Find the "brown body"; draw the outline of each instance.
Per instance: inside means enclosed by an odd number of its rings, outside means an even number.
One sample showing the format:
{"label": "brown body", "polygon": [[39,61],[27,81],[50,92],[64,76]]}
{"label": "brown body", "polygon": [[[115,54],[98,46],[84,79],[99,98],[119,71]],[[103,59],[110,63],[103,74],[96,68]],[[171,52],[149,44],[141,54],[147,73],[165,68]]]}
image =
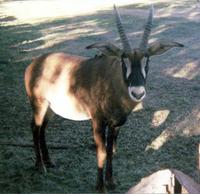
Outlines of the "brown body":
{"label": "brown body", "polygon": [[[83,57],[70,55],[62,53],[52,53],[40,57],[34,60],[27,68],[25,74],[25,84],[26,90],[31,102],[32,106],[34,106],[33,101],[46,101],[49,107],[51,107],[51,100],[54,101],[54,96],[57,97],[58,88],[62,89],[63,95],[72,96],[68,99],[73,101],[73,103],[76,107],[77,111],[84,112],[88,117],[88,119],[92,119],[98,115],[101,115],[110,122],[116,120],[120,112],[126,115],[129,114],[136,104],[130,98],[127,91],[127,87],[124,82],[122,74],[122,69],[120,61],[117,57],[112,57],[104,56],[88,59]],[[73,120],[88,120],[86,119],[78,119],[70,118]]]}
{"label": "brown body", "polygon": [[[125,122],[127,117],[137,103],[134,103],[129,96],[123,77],[121,64],[119,58],[105,56],[88,59],[82,57],[69,55],[62,53],[55,53],[42,56],[34,60],[27,68],[25,74],[25,83],[26,89],[33,111],[33,119],[32,126],[35,149],[37,160],[36,165],[40,167],[47,167],[52,166],[46,145],[45,138],[45,128],[50,117],[53,112],[67,118],[75,120],[82,120],[91,119],[93,128],[94,138],[97,150],[98,175],[97,182],[97,189],[103,189],[103,166],[107,155],[106,178],[108,185],[113,185],[112,174],[112,156],[118,132],[117,128]],[[72,111],[76,112],[68,116],[68,112]],[[72,100],[68,102],[61,103],[63,100]],[[106,128],[108,125],[108,132],[106,137]],[[67,105],[71,106],[69,111]],[[76,115],[80,113],[80,117]],[[56,104],[55,102],[61,102]]]}

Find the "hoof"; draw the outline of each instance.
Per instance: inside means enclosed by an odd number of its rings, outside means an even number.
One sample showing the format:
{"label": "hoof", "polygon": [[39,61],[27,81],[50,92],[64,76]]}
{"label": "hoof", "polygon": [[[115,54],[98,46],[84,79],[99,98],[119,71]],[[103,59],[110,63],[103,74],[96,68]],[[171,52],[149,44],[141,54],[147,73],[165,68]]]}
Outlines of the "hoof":
{"label": "hoof", "polygon": [[46,173],[47,172],[46,167],[45,165],[40,162],[36,162],[35,167],[35,169],[39,171],[40,172]]}
{"label": "hoof", "polygon": [[114,180],[109,180],[111,181],[106,181],[105,185],[106,185],[107,190],[114,190],[116,188],[116,184],[112,181]]}
{"label": "hoof", "polygon": [[105,193],[106,191],[105,187],[103,186],[105,185],[96,185],[96,187],[95,188],[98,193]]}
{"label": "hoof", "polygon": [[39,161],[36,161],[35,164],[35,169],[40,170],[42,165],[43,164]]}
{"label": "hoof", "polygon": [[45,162],[46,169],[47,168],[55,168],[56,167],[55,163],[50,162],[52,161],[49,161]]}

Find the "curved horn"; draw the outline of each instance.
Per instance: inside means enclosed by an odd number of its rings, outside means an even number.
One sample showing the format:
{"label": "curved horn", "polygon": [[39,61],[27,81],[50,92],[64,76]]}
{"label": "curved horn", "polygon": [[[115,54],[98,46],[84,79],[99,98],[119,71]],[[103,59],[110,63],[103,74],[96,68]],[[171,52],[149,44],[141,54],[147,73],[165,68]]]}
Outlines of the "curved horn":
{"label": "curved horn", "polygon": [[125,52],[131,52],[132,50],[129,39],[127,38],[129,37],[127,37],[122,24],[121,19],[121,18],[115,5],[114,4],[114,8],[116,19],[116,23],[117,27],[120,37],[121,41],[123,45],[123,48]]}
{"label": "curved horn", "polygon": [[146,23],[142,38],[141,42],[140,43],[139,47],[141,51],[146,52],[147,46],[148,46],[148,42],[151,31],[153,20],[153,14],[154,10],[153,5],[151,5],[148,18]]}

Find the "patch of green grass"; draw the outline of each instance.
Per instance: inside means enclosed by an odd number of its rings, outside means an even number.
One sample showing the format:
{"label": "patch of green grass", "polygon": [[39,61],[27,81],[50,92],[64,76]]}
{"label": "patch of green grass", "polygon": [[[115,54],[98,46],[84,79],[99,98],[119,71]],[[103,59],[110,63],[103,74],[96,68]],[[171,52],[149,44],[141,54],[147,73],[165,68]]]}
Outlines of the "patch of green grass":
{"label": "patch of green grass", "polygon": [[[184,55],[178,50],[172,51],[167,54],[151,60],[150,71],[147,84],[148,92],[144,110],[134,113],[129,117],[128,121],[122,128],[119,135],[118,144],[118,149],[113,161],[114,177],[117,184],[116,193],[125,193],[128,189],[139,181],[143,177],[163,168],[176,168],[190,175],[196,180],[198,180],[198,176],[193,176],[196,169],[196,144],[199,142],[200,136],[191,136],[189,137],[177,136],[171,139],[167,142],[158,150],[144,152],[146,146],[159,136],[163,130],[180,122],[195,108],[199,98],[197,98],[199,76],[195,77],[192,81],[182,78],[177,79],[172,76],[167,76],[163,73],[163,69],[172,67],[177,64],[181,64],[177,67],[179,71],[184,64],[186,57],[192,59],[199,56],[198,49],[193,48],[192,50],[186,49]],[[84,47],[95,42],[109,40],[115,42],[119,39],[115,25],[113,21],[113,14],[110,12],[99,12],[97,14],[79,17],[58,19],[32,25],[27,24],[6,26],[0,26],[0,81],[0,108],[1,112],[0,127],[0,142],[11,142],[32,143],[32,136],[30,127],[31,113],[31,109],[25,93],[23,76],[25,68],[30,63],[32,56],[37,56],[50,51],[62,51],[85,56],[93,56],[97,51],[89,51],[84,49]],[[35,156],[33,149],[4,146],[0,146],[0,189],[1,193],[95,193],[94,189],[96,178],[96,158],[90,122],[76,122],[65,120],[55,116],[48,126],[47,133],[48,142],[67,145],[69,147],[65,150],[50,150],[50,154],[53,160],[57,164],[57,168],[49,170],[47,174],[42,174],[34,169]],[[179,41],[180,37],[186,43],[197,43],[192,39],[199,36],[200,24],[186,20],[174,18],[166,18],[164,19],[156,19],[154,29],[160,26],[164,23],[167,28],[151,37],[156,38],[162,38],[173,39]],[[44,34],[50,30],[59,36],[66,32],[70,32],[75,29],[79,29],[78,36],[73,39],[67,39],[45,48],[40,47],[45,44]],[[131,34],[135,32],[141,33],[143,19],[135,17],[124,16],[123,21],[132,42],[137,45],[139,35],[135,36]],[[166,121],[160,126],[156,128],[151,125],[153,114],[160,109],[170,109],[170,114]],[[89,32],[84,32],[85,22],[95,22],[95,25],[88,24]],[[176,25],[171,25],[172,21],[177,21]],[[103,31],[103,34],[94,34],[99,31]],[[194,97],[191,101],[191,96]]]}

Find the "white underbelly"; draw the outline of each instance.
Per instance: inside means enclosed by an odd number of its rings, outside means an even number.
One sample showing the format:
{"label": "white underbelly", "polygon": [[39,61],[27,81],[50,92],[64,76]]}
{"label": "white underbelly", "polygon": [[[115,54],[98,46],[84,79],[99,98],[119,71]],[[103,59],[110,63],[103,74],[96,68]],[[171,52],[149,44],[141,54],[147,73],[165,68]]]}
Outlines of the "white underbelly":
{"label": "white underbelly", "polygon": [[72,120],[80,121],[92,119],[89,113],[89,111],[85,110],[86,109],[82,107],[75,98],[65,93],[56,91],[54,94],[50,94],[47,98],[50,104],[50,107],[54,113],[64,118]]}

